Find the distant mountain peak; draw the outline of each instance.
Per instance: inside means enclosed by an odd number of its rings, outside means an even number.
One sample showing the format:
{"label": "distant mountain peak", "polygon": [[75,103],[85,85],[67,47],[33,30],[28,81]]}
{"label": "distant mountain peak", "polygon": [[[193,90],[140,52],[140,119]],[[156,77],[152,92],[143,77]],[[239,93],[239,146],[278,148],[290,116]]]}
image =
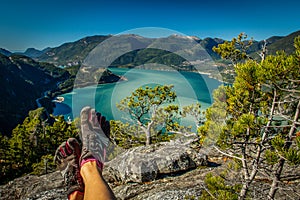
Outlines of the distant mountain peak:
{"label": "distant mountain peak", "polygon": [[12,53],[9,51],[3,48],[0,48],[0,54],[2,54],[6,56],[10,56]]}
{"label": "distant mountain peak", "polygon": [[44,50],[40,50],[33,48],[29,48],[23,53],[21,54],[32,58],[37,58],[45,53],[49,50],[51,49],[49,48],[45,48]]}
{"label": "distant mountain peak", "polygon": [[41,51],[34,48],[30,48],[26,49],[25,53],[24,51],[25,55],[27,53],[37,52],[41,52]]}

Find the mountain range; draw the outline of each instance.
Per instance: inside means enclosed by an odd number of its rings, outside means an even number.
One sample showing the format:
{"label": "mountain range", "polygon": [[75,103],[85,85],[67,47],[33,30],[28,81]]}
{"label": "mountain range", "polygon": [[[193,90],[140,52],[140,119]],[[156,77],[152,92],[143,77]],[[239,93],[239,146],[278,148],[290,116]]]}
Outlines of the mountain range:
{"label": "mountain range", "polygon": [[[2,88],[0,92],[1,97],[0,102],[0,133],[9,134],[12,129],[24,119],[28,111],[37,108],[36,99],[42,96],[45,91],[50,90],[56,91],[56,95],[62,92],[67,92],[72,88],[76,74],[79,69],[84,70],[89,73],[82,73],[82,83],[95,78],[95,73],[102,73],[108,75],[106,80],[118,80],[118,78],[112,74],[89,68],[80,68],[81,64],[84,63],[90,52],[98,52],[103,53],[103,48],[95,48],[101,43],[112,36],[94,36],[86,37],[76,41],[63,44],[57,47],[40,50],[29,48],[25,52],[13,53],[7,50],[0,48],[0,81]],[[136,35],[122,35],[122,45],[116,46],[116,51],[129,48],[135,49],[122,55],[113,55],[109,65],[116,67],[132,67],[149,63],[157,63],[175,66],[182,70],[189,70],[191,66],[186,64],[184,58],[177,54],[196,59],[208,55],[215,61],[221,61],[220,57],[211,49],[224,41],[223,39],[215,38],[209,38],[201,39],[196,37],[172,35],[168,37],[159,39],[147,38]],[[268,54],[273,54],[279,50],[283,50],[287,53],[291,53],[294,51],[293,42],[295,37],[300,35],[300,30],[285,36],[274,36],[266,39],[267,44]],[[248,52],[249,54],[256,55],[260,52],[265,41],[254,41]],[[186,44],[192,41],[197,46],[181,53],[178,41],[182,44]],[[210,66],[202,70],[207,71],[212,70]],[[116,52],[109,52],[110,55]],[[202,49],[197,48],[200,45]],[[103,79],[99,81],[105,82]],[[163,44],[163,48],[159,49],[160,48]]]}
{"label": "mountain range", "polygon": [[[34,60],[51,63],[57,66],[69,66],[81,64],[88,55],[98,44],[111,37],[110,35],[106,36],[89,36],[73,42],[65,43],[57,47],[40,50],[32,48],[27,49],[24,53],[17,53],[36,59]],[[265,40],[259,41],[254,41],[248,52],[249,53],[255,54],[261,50],[264,42],[267,41],[268,54],[273,54],[279,50],[283,50],[287,53],[294,52],[293,41],[296,36],[300,35],[300,31],[296,31],[286,36],[273,36]],[[156,52],[150,50],[149,54],[142,49],[135,52],[131,52],[118,58],[114,64],[121,65],[135,65],[136,63],[147,62],[155,58],[158,60],[157,55],[161,56],[162,52]],[[212,47],[216,46],[224,42],[224,40],[219,38],[212,38],[208,37],[203,39],[196,37],[181,37],[185,40],[192,38],[197,43],[202,46],[211,57],[215,60],[220,59],[219,55],[212,51]],[[126,36],[128,40],[128,43],[132,43],[132,40],[136,40],[141,45],[151,49],[152,46],[158,46],[154,44],[161,41],[151,38],[147,38],[131,34]],[[174,40],[174,35],[162,39],[164,43],[169,42],[171,45]],[[1,53],[7,56],[13,54],[4,49],[0,49],[0,53]],[[142,54],[142,59],[137,52],[144,51]]]}

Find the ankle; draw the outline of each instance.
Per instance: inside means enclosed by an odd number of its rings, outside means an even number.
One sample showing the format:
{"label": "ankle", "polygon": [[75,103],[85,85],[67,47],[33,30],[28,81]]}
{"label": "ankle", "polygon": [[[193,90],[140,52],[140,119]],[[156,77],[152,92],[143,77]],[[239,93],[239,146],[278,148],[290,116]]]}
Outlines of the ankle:
{"label": "ankle", "polygon": [[92,162],[95,162],[97,166],[97,167],[101,172],[103,169],[103,163],[102,163],[93,157],[88,157],[90,158],[82,159],[80,165],[81,169],[85,164]]}
{"label": "ankle", "polygon": [[83,164],[80,169],[80,173],[83,178],[84,182],[86,183],[87,180],[93,180],[97,175],[101,176],[102,172],[103,171],[99,169],[98,165],[96,160],[90,160],[90,161],[83,163]]}

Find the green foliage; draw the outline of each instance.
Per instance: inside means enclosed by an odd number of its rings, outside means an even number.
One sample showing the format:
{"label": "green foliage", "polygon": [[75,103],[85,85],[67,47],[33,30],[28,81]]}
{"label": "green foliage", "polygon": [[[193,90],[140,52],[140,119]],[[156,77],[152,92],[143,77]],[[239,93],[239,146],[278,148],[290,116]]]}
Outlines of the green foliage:
{"label": "green foliage", "polygon": [[0,102],[2,109],[0,117],[0,131],[7,135],[11,135],[11,131],[24,120],[30,110],[36,109],[36,99],[41,97],[42,92],[56,88],[57,82],[68,78],[69,73],[50,64],[36,62],[32,59],[25,56],[15,55],[10,57],[1,57],[0,61],[1,71],[0,81],[2,88],[0,92],[1,97]]}
{"label": "green foliage", "polygon": [[133,124],[137,124],[141,130],[145,133],[146,137],[146,143],[147,145],[151,143],[151,137],[154,135],[158,135],[167,133],[172,130],[179,128],[178,117],[177,115],[179,114],[178,106],[170,104],[174,102],[176,98],[176,93],[172,90],[174,86],[170,85],[166,85],[162,86],[158,85],[154,87],[145,86],[144,88],[141,87],[135,90],[130,96],[123,99],[117,106],[121,111],[127,112],[130,116],[133,122]]}
{"label": "green foliage", "polygon": [[292,165],[299,165],[300,163],[300,138],[298,137],[295,138],[295,143],[293,148],[286,148],[286,142],[284,137],[280,134],[281,135],[276,135],[271,141],[272,147],[274,147],[275,151],[267,151],[266,154],[266,159],[271,162],[270,163],[274,164],[278,162],[279,158],[279,157],[283,157]]}
{"label": "green foliage", "polygon": [[[145,133],[144,135],[140,133],[144,133],[141,129],[137,124],[124,123],[120,121],[111,120],[110,123],[111,130],[110,134],[110,138],[112,142],[108,148],[107,153],[108,151],[108,159],[110,160],[112,159],[119,154],[125,150],[123,149],[127,149],[138,146],[145,145],[146,141]],[[160,131],[152,135],[152,142],[155,143],[167,141],[169,141],[175,136],[174,134],[170,134],[164,133]]]}
{"label": "green foliage", "polygon": [[[111,139],[115,145],[116,145],[123,148],[123,149],[127,149],[138,146],[145,145],[146,141],[146,138],[143,131],[141,129],[137,124],[124,123],[120,121],[111,120],[110,122],[111,128]],[[166,133],[161,130],[156,132],[151,136],[152,142],[153,143],[163,142],[166,141],[171,141],[169,140],[175,137],[175,135],[174,134],[170,134]]]}
{"label": "green foliage", "polygon": [[177,66],[182,65],[182,64],[185,60],[181,57],[174,53],[159,49],[147,48],[145,49],[137,50],[130,52],[127,53],[123,55],[117,59],[112,63],[112,66],[137,66],[142,65],[148,63],[157,63],[169,66]]}
{"label": "green foliage", "polygon": [[74,121],[71,123],[65,121],[63,116],[59,116],[55,118],[55,121],[52,126],[47,126],[45,127],[45,131],[43,134],[44,140],[46,141],[43,148],[47,150],[47,152],[51,153],[54,152],[57,147],[58,146],[69,138],[71,137],[78,138],[78,129],[75,123],[77,121]]}
{"label": "green foliage", "polygon": [[184,200],[195,200],[197,198],[194,196],[190,195],[186,195],[184,198]]}
{"label": "green foliage", "polygon": [[54,157],[54,156],[50,154],[42,156],[39,163],[36,163],[32,164],[32,174],[39,175],[46,174],[50,172],[53,172],[56,168],[56,166],[54,162],[53,163]]}
{"label": "green foliage", "polygon": [[145,137],[141,137],[144,136],[138,133],[142,130],[140,130],[139,126],[132,125],[128,123],[124,123],[120,121],[111,120],[110,122],[111,130],[111,140],[117,145],[125,149],[128,149],[133,147],[138,146],[145,144]]}
{"label": "green foliage", "polygon": [[91,37],[86,37],[74,42],[65,43],[62,45],[58,47],[50,49],[48,52],[39,57],[39,61],[40,60],[61,65],[66,65],[66,67],[69,63],[73,64],[74,63],[78,63],[80,64],[97,45],[102,42],[106,39],[110,37],[111,36],[95,36]]}
{"label": "green foliage", "polygon": [[298,31],[293,33],[292,33],[289,35],[267,46],[268,50],[268,54],[275,55],[277,51],[282,50],[286,53],[289,54],[293,54],[295,51],[295,49],[292,44],[294,43],[295,38],[297,38],[300,34],[300,32]]}
{"label": "green foliage", "polygon": [[39,68],[43,70],[46,74],[48,74],[53,77],[63,80],[64,78],[69,77],[69,73],[65,70],[57,67],[52,64],[48,63],[41,62]]}
{"label": "green foliage", "polygon": [[234,64],[242,60],[248,59],[247,50],[253,43],[253,41],[252,39],[247,41],[244,40],[247,39],[247,35],[243,34],[245,33],[240,33],[237,38],[234,38],[230,41],[226,41],[222,44],[219,44],[218,47],[213,47],[213,51],[214,51],[219,54],[222,58],[231,60]]}
{"label": "green foliage", "polygon": [[161,86],[159,85],[152,88],[148,86],[144,88],[141,87],[137,89],[133,92],[131,96],[127,97],[120,102],[117,106],[120,110],[124,111],[128,111],[132,118],[140,120],[141,118],[145,118],[145,115],[148,114],[152,106],[159,106],[165,103],[170,103],[174,101],[176,97],[176,93],[172,91],[173,86]]}
{"label": "green foliage", "polygon": [[223,176],[215,176],[211,173],[208,173],[205,178],[204,181],[207,190],[203,190],[203,192],[201,195],[200,200],[212,199],[225,200],[231,200],[238,199],[238,193],[241,188],[241,185],[237,184],[238,185],[230,185],[227,183],[225,183],[225,180]]}
{"label": "green foliage", "polygon": [[[249,60],[244,63],[237,64],[235,68],[237,76],[232,87],[226,87],[227,101],[226,99],[228,113],[230,117],[227,122],[227,137],[232,137],[235,139],[245,140],[246,136],[249,140],[254,137],[259,137],[261,134],[261,128],[266,125],[268,115],[270,111],[270,107],[272,103],[274,93],[274,89],[287,87],[289,83],[284,80],[291,79],[297,80],[298,75],[295,69],[294,60],[293,56],[287,56],[279,52],[276,56],[268,56],[262,63],[258,63],[252,60]],[[279,98],[284,100],[286,94],[283,90],[277,93]],[[291,104],[286,104],[286,108]],[[280,104],[284,106],[284,103]]]}
{"label": "green foliage", "polygon": [[223,86],[220,87],[214,91],[213,97],[214,99],[214,103],[207,109],[205,113],[206,117],[206,120],[203,125],[198,128],[198,130],[200,137],[200,143],[203,145],[210,145],[215,143],[218,142],[219,137],[222,137],[226,118],[227,111],[226,110],[226,95],[225,91],[227,87]]}
{"label": "green foliage", "polygon": [[172,105],[166,105],[168,106],[158,108],[155,114],[156,115],[152,115],[152,120],[155,122],[153,126],[153,132],[159,133],[165,133],[167,136],[170,132],[174,131],[179,130],[182,128],[179,121],[180,119],[179,111],[179,107],[176,105],[170,104]]}
{"label": "green foliage", "polygon": [[205,112],[201,110],[201,105],[198,101],[196,104],[194,104],[183,107],[182,112],[180,113],[182,117],[185,117],[190,116],[194,118],[195,123],[197,127],[197,129],[202,125],[204,124],[205,118]]}
{"label": "green foliage", "polygon": [[288,149],[285,153],[284,156],[289,162],[290,163],[293,165],[299,165],[300,163],[300,153],[299,149],[292,148]]}
{"label": "green foliage", "polygon": [[[182,117],[190,116],[194,117],[197,124],[203,123],[204,115],[200,108],[202,107],[199,103],[182,108],[182,111],[179,110],[179,106],[174,103],[176,99],[176,94],[173,90],[173,85],[166,85],[162,86],[158,85],[154,87],[147,86],[136,89],[131,96],[125,98],[116,106],[121,110],[128,113],[132,120],[130,123],[123,123],[119,121],[112,121],[111,124],[113,137],[116,143],[122,147],[127,148],[144,143],[149,144],[149,136],[152,143],[153,142],[157,142],[168,141],[174,137],[179,132],[186,133],[191,131],[191,127],[185,127],[179,124]],[[141,137],[141,133],[146,134]]]}
{"label": "green foliage", "polygon": [[[64,119],[62,115],[56,118],[50,118],[44,108],[39,108],[29,112],[28,116],[23,123],[18,125],[13,131],[11,138],[0,137],[1,141],[0,151],[1,179],[1,183],[5,182],[23,174],[31,172],[34,170],[34,173],[38,174],[42,172],[43,164],[43,159],[51,159],[53,156],[57,147],[64,141],[71,137],[78,137],[78,131],[74,123],[69,124]],[[53,169],[53,165],[52,160],[48,162],[49,169]]]}
{"label": "green foliage", "polygon": [[285,151],[284,150],[285,142],[284,137],[280,134],[276,135],[271,141],[272,146],[278,151],[281,152]]}
{"label": "green foliage", "polygon": [[12,169],[11,171],[12,166],[9,161],[10,157],[9,146],[9,138],[5,136],[3,136],[0,132],[0,184],[4,182],[8,181],[10,176],[13,176],[13,174],[11,173]]}
{"label": "green foliage", "polygon": [[265,158],[267,162],[269,165],[273,165],[277,163],[279,159],[278,153],[271,150],[272,149],[267,149],[265,152]]}
{"label": "green foliage", "polygon": [[[214,97],[215,101],[212,105],[206,112],[206,122],[200,129],[201,140],[205,141],[207,137],[210,138],[209,133],[210,129],[218,135],[217,144],[229,155],[234,156],[237,161],[241,163],[244,179],[243,183],[244,187],[240,194],[244,199],[249,187],[260,167],[269,168],[266,170],[274,170],[275,177],[277,175],[273,165],[283,167],[285,160],[292,164],[300,164],[300,151],[297,142],[294,138],[299,125],[295,123],[299,118],[299,110],[300,100],[299,96],[300,64],[300,37],[295,39],[295,53],[291,55],[287,55],[283,52],[279,52],[275,55],[269,55],[259,63],[246,55],[249,41],[244,41],[244,35],[240,34],[237,38],[218,46],[215,50],[224,58],[229,59],[233,62],[236,76],[233,86],[221,87],[223,94],[216,90]],[[211,116],[217,117],[222,115],[223,122],[217,126],[215,124],[216,119]],[[226,109],[225,113],[220,110],[220,106]],[[254,174],[250,179],[249,174]],[[262,156],[267,159],[261,159]]]}
{"label": "green foliage", "polygon": [[[219,131],[218,144],[224,151],[234,156],[236,160],[241,164],[244,178],[243,183],[243,191],[240,192],[241,198],[245,198],[250,185],[259,169],[264,166],[268,170],[274,170],[274,177],[278,176],[277,171],[284,166],[284,161],[288,161],[291,164],[299,164],[300,152],[297,143],[297,139],[293,139],[298,129],[298,124],[294,122],[299,119],[299,107],[300,103],[299,92],[300,69],[299,65],[300,37],[295,39],[295,53],[291,55],[287,55],[283,52],[279,52],[275,55],[270,55],[266,57],[260,62],[255,61],[246,55],[248,41],[242,41],[246,38],[241,34],[237,38],[218,46],[215,50],[224,58],[229,59],[233,62],[236,75],[235,81],[231,87],[223,87],[226,97],[220,93],[216,95],[220,101],[215,101],[211,107],[207,110],[206,115],[207,120],[203,127],[199,128],[202,139],[208,137],[208,127],[215,123],[210,117],[212,115],[220,115],[220,110],[213,110],[218,103],[220,105],[225,104],[226,109],[225,120]],[[276,179],[272,186],[277,184]],[[249,174],[255,175],[250,178]],[[274,193],[269,195],[274,197]]]}

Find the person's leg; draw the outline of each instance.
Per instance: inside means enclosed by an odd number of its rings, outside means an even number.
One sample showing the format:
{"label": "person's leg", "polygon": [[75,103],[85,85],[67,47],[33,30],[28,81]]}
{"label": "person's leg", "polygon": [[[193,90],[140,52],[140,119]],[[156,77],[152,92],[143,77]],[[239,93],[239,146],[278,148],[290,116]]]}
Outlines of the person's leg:
{"label": "person's leg", "polygon": [[75,138],[70,138],[65,142],[64,142],[58,147],[56,151],[54,160],[58,167],[64,179],[65,184],[66,188],[67,194],[68,199],[73,200],[82,200],[84,195],[83,193],[84,191],[84,185],[83,180],[80,174],[80,170],[79,159],[81,155],[81,150],[80,146],[78,142]]}
{"label": "person's leg", "polygon": [[79,191],[76,191],[68,195],[68,199],[71,200],[84,200],[84,193]]}
{"label": "person's leg", "polygon": [[55,154],[55,162],[60,170],[64,178],[67,190],[68,199],[73,200],[82,200],[83,197],[86,200],[91,200],[95,199],[100,200],[105,200],[116,199],[112,191],[102,176],[103,162],[104,164],[106,153],[106,148],[109,141],[110,129],[109,122],[100,113],[96,113],[95,110],[85,106],[81,113],[81,130],[80,134],[82,142],[82,150],[76,139],[72,138],[68,139],[68,141],[61,144],[58,148]]}
{"label": "person's leg", "polygon": [[84,199],[87,200],[109,200],[116,199],[112,191],[106,182],[103,178],[101,172],[98,168],[96,161],[90,161],[82,165],[80,173],[83,178],[85,186]]}
{"label": "person's leg", "polygon": [[91,200],[95,199],[100,200],[107,200],[116,199],[112,191],[108,185],[103,178],[102,175],[103,164],[94,158],[90,152],[86,149],[83,150],[80,160],[81,160],[80,165],[79,162],[80,148],[78,143],[75,138],[71,138],[66,142],[62,143],[57,149],[55,157],[55,161],[62,174],[63,175],[67,192],[67,196],[69,200]]}
{"label": "person's leg", "polygon": [[84,198],[86,200],[91,200],[95,199],[100,200],[105,200],[116,199],[112,191],[108,185],[105,181],[102,176],[103,163],[105,162],[106,150],[107,146],[109,142],[110,128],[109,122],[99,113],[89,107],[84,107],[81,112],[81,130],[80,134],[82,141],[82,153],[80,159],[80,172],[83,179],[85,185]]}

